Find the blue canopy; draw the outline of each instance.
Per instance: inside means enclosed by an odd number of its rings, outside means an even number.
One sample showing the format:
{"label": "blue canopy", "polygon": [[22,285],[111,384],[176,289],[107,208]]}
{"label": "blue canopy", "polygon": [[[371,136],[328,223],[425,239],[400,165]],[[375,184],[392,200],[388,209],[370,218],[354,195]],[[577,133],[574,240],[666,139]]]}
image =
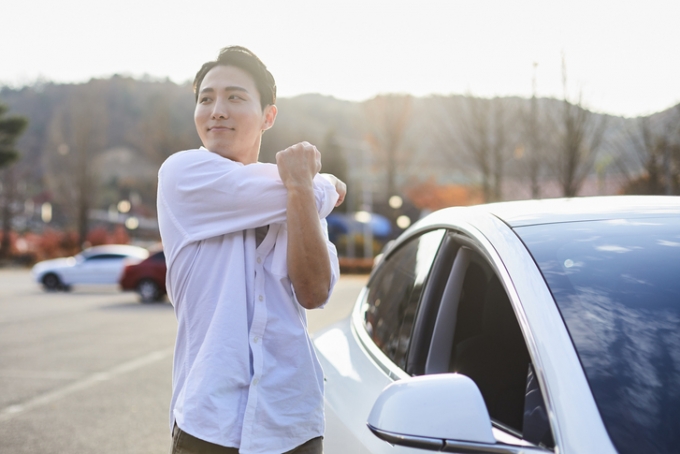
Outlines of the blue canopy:
{"label": "blue canopy", "polygon": [[[332,213],[326,218],[328,223],[329,233],[332,235],[346,234],[350,232],[363,233],[366,223],[356,219],[356,213]],[[370,218],[369,223],[372,233],[376,237],[385,237],[389,236],[392,230],[392,226],[390,221],[387,217],[374,213],[370,213]]]}

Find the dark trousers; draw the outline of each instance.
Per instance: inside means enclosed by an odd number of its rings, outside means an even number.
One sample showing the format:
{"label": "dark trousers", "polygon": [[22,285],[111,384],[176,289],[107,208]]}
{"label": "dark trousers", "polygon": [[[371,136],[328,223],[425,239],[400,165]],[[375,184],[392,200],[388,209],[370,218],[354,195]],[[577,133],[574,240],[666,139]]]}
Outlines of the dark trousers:
{"label": "dark trousers", "polygon": [[[237,454],[240,452],[235,448],[225,447],[201,440],[183,431],[175,425],[173,433],[173,441],[171,454]],[[293,449],[281,454],[323,454],[323,448],[322,437],[316,437]]]}

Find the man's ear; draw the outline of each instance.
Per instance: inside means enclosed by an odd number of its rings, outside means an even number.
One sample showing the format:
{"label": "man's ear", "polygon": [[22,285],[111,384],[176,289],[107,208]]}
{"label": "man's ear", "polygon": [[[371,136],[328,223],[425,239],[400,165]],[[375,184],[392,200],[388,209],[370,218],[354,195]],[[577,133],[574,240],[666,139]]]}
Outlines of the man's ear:
{"label": "man's ear", "polygon": [[264,119],[262,129],[263,132],[271,128],[274,124],[277,114],[277,106],[273,105],[267,105],[264,109]]}

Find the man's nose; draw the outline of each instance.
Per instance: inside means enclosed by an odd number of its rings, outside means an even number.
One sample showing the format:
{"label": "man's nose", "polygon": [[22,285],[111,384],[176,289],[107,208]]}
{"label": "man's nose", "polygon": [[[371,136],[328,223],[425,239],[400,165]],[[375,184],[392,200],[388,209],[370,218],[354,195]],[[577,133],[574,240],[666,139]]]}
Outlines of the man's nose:
{"label": "man's nose", "polygon": [[229,110],[226,102],[218,100],[213,104],[212,119],[225,119],[229,117]]}

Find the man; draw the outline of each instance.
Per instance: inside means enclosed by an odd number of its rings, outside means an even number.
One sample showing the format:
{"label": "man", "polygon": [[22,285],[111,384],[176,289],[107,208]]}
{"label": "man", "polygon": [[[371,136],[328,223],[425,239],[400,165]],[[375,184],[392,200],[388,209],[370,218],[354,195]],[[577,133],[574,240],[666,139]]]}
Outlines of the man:
{"label": "man", "polygon": [[344,184],[331,176],[320,176],[320,154],[313,145],[304,142],[277,153],[277,165],[257,163],[262,134],[273,125],[277,114],[275,81],[264,65],[251,51],[241,47],[229,47],[221,50],[218,59],[204,64],[193,81],[196,100],[194,119],[203,148],[179,152],[168,158],[159,171],[158,218],[168,266],[167,287],[179,323],[175,349],[170,424],[173,431],[173,453],[321,453],[323,429],[323,375],[306,330],[306,310],[324,305],[339,274],[335,248],[327,239],[325,217],[345,196]]}

